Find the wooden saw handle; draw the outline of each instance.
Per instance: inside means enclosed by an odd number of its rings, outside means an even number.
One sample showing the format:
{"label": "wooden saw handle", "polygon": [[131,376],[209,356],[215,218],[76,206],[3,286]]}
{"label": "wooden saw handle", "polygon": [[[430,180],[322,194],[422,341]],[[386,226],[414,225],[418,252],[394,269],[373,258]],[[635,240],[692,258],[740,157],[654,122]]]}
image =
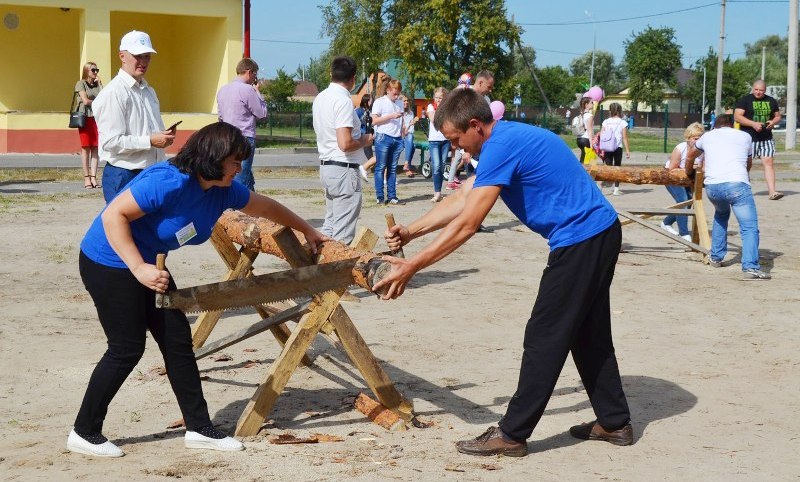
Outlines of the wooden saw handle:
{"label": "wooden saw handle", "polygon": [[[385,216],[388,228],[393,228],[396,224],[394,217],[392,213],[386,213]],[[401,258],[405,258],[404,253],[402,247],[401,247],[396,250],[394,250],[390,253],[395,256]]]}
{"label": "wooden saw handle", "polygon": [[[166,270],[165,260],[167,255],[163,253],[158,253],[156,259],[156,265],[159,270]],[[156,293],[155,304],[157,308],[163,308],[163,293]]]}

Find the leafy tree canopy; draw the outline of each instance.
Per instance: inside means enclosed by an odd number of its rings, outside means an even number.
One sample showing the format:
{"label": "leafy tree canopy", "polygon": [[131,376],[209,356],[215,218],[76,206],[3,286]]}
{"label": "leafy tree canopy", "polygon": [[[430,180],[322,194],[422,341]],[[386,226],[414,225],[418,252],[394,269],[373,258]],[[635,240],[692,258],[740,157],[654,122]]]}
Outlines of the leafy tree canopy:
{"label": "leafy tree canopy", "polygon": [[644,31],[637,34],[632,34],[631,39],[625,41],[625,55],[624,59],[628,76],[629,97],[635,106],[634,110],[638,109],[638,103],[645,102],[653,108],[663,102],[663,91],[665,87],[676,87],[675,71],[681,67],[681,50],[675,39],[675,34],[673,28],[657,28],[647,27]]}
{"label": "leafy tree canopy", "polygon": [[276,78],[268,82],[263,88],[263,92],[269,101],[278,106],[280,106],[288,103],[290,97],[294,95],[295,89],[295,79],[281,68],[278,69]]}
{"label": "leafy tree canopy", "polygon": [[[625,81],[624,74],[621,67],[615,64],[613,55],[609,52],[601,50],[595,50],[594,75],[594,84],[600,86],[608,93],[616,93],[624,88]],[[586,78],[588,82],[591,77],[592,52],[590,51],[574,59],[570,64],[570,71],[573,76]]]}
{"label": "leafy tree canopy", "polygon": [[323,32],[331,37],[331,53],[350,55],[370,73],[391,57],[403,59],[402,66],[411,83],[408,90],[418,87],[429,93],[438,85],[452,87],[460,74],[465,71],[475,73],[484,69],[493,70],[498,84],[512,74],[511,49],[518,41],[520,29],[506,18],[504,0],[331,0],[328,5],[322,7],[324,21]]}

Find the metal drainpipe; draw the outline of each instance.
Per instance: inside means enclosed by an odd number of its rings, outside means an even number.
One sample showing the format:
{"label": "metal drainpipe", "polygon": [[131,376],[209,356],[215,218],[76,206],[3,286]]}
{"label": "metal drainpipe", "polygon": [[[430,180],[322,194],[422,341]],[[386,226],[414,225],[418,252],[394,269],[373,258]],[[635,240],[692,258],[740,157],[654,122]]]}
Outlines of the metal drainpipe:
{"label": "metal drainpipe", "polygon": [[251,0],[244,0],[244,52],[243,57],[251,58],[250,51],[250,20]]}

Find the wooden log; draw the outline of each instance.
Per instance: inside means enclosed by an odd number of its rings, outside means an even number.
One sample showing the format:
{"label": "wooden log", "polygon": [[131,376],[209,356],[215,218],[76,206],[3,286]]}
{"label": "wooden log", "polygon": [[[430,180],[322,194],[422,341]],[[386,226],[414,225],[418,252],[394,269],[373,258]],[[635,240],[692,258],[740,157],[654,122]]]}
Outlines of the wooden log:
{"label": "wooden log", "polygon": [[[217,224],[225,233],[231,241],[245,248],[267,253],[285,259],[286,255],[278,245],[274,236],[284,227],[263,218],[252,217],[238,211],[228,210],[220,218]],[[348,246],[340,242],[332,241],[323,243],[320,247],[317,254],[317,263],[331,262],[360,257],[353,271],[354,283],[368,290],[384,276],[391,268],[390,264],[382,260],[380,255]],[[311,253],[303,235],[296,231],[292,231],[297,237],[306,253],[305,256],[311,258]]]}
{"label": "wooden log", "polygon": [[692,180],[687,177],[685,172],[681,170],[669,170],[662,168],[653,168],[633,167],[598,165],[584,165],[586,170],[594,180],[599,181],[620,182],[634,184],[646,184],[687,186],[692,186]]}
{"label": "wooden log", "polygon": [[354,404],[355,408],[366,416],[375,423],[390,431],[406,430],[406,424],[398,415],[362,392],[358,396],[355,400]]}

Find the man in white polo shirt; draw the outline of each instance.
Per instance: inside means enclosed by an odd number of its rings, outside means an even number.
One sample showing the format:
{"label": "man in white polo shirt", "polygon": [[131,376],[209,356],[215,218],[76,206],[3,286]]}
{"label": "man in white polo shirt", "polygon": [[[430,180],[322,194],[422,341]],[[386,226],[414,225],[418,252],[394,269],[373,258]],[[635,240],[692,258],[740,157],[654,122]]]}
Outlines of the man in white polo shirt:
{"label": "man in white polo shirt", "polygon": [[365,147],[372,145],[373,138],[372,134],[361,134],[361,121],[355,113],[350,93],[355,83],[356,65],[354,60],[347,56],[333,58],[331,65],[331,84],[315,98],[312,105],[313,123],[316,134],[320,161],[320,178],[324,189],[326,204],[326,213],[323,226],[320,231],[324,234],[344,243],[350,243],[355,236],[356,223],[359,216],[362,203],[361,179],[358,170],[361,158],[361,150]]}
{"label": "man in white polo shirt", "polygon": [[749,178],[749,171],[752,166],[752,141],[750,135],[742,131],[733,129],[733,116],[729,114],[716,116],[713,130],[704,134],[688,152],[685,167],[688,176],[694,174],[694,159],[704,152],[704,184],[707,196],[715,208],[710,256],[710,264],[715,267],[720,267],[727,252],[727,230],[731,209],[736,217],[739,224],[742,247],[741,253],[743,280],[768,280],[772,276],[760,270],[759,259],[759,234],[757,213]]}

